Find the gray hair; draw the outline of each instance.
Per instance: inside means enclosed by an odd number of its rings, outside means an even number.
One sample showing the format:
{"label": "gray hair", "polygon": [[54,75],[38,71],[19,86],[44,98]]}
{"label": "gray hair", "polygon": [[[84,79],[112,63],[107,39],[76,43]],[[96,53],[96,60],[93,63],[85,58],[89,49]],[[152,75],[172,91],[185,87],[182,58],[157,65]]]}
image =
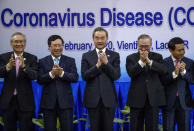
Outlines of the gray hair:
{"label": "gray hair", "polygon": [[149,39],[152,45],[152,39],[149,35],[145,34],[143,34],[139,36],[138,39],[137,43],[139,43],[139,40],[142,39]]}
{"label": "gray hair", "polygon": [[11,35],[11,39],[10,42],[12,42],[14,36],[19,35],[23,36],[24,38],[25,43],[26,42],[26,38],[24,34],[20,32],[15,32],[15,33]]}

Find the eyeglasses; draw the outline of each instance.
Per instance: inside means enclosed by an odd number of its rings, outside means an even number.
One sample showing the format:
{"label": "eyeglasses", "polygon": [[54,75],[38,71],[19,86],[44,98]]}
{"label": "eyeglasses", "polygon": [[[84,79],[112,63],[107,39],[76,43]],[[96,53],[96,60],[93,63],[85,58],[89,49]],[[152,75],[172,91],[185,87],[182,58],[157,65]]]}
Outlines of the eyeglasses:
{"label": "eyeglasses", "polygon": [[20,43],[24,43],[26,41],[24,40],[12,40],[12,42],[16,44]]}
{"label": "eyeglasses", "polygon": [[139,49],[143,49],[147,50],[150,49],[150,45],[142,45],[138,46]]}

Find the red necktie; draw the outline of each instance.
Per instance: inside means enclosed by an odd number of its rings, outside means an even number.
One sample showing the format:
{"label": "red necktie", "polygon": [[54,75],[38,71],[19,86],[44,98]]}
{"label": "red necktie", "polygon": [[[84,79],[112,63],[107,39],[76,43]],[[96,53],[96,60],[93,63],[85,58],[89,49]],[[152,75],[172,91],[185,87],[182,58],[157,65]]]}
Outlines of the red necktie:
{"label": "red necktie", "polygon": [[175,61],[175,67],[178,66],[179,60],[177,58]]}

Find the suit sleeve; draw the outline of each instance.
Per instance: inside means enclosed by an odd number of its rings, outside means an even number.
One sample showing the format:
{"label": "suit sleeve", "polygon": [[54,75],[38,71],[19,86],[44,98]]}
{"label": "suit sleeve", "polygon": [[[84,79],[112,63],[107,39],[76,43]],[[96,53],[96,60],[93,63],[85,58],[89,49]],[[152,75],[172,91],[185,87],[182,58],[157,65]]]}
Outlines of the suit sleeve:
{"label": "suit sleeve", "polygon": [[89,67],[88,59],[87,58],[86,54],[83,54],[81,64],[81,71],[82,79],[86,81],[87,81],[95,77],[100,73],[102,69],[100,67],[99,70],[96,66],[96,65],[91,66],[93,67]]}
{"label": "suit sleeve", "polygon": [[164,75],[166,72],[166,68],[162,55],[156,55],[156,60],[153,60],[153,61],[152,65],[150,69],[155,72],[156,72],[160,75]]}
{"label": "suit sleeve", "polygon": [[3,59],[2,55],[0,55],[0,77],[3,78],[5,77],[6,71],[6,64]]}
{"label": "suit sleeve", "polygon": [[[188,82],[188,83],[190,83],[190,84],[194,84],[194,62],[192,61],[190,65],[188,65],[189,67],[188,70],[186,71],[186,74],[184,76],[182,76],[182,79]],[[187,65],[186,65],[187,66]]]}
{"label": "suit sleeve", "polygon": [[22,69],[23,71],[26,76],[27,77],[32,80],[36,80],[37,79],[38,67],[37,57],[35,56],[34,55],[31,59],[31,60],[30,64],[26,65],[25,69]]}
{"label": "suit sleeve", "polygon": [[75,62],[75,59],[71,59],[73,60],[69,62],[71,63],[69,67],[69,72],[64,72],[64,74],[62,78],[61,79],[65,81],[72,82],[77,82],[78,78],[77,70]]}
{"label": "suit sleeve", "polygon": [[120,58],[119,54],[115,53],[116,54],[114,59],[113,64],[112,64],[108,62],[107,65],[104,65],[105,69],[104,67],[103,70],[113,81],[119,79],[121,75],[120,70]]}
{"label": "suit sleeve", "polygon": [[126,62],[126,69],[128,74],[131,78],[136,77],[142,73],[145,69],[141,67],[141,66],[137,61],[136,63],[132,55],[131,55],[127,57]]}

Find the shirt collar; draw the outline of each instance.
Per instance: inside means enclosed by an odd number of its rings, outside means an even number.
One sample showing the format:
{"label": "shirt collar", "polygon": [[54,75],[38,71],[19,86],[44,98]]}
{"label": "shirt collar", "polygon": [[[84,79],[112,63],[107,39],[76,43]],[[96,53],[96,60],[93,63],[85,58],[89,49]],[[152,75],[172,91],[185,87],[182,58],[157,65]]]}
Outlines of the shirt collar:
{"label": "shirt collar", "polygon": [[[177,59],[176,58],[175,59],[173,55],[171,55],[171,57],[174,63]],[[179,61],[181,60],[180,58]]]}
{"label": "shirt collar", "polygon": [[[14,52],[14,55],[15,59],[19,56]],[[22,51],[21,56],[23,56],[23,52]]]}
{"label": "shirt collar", "polygon": [[[106,48],[105,48],[101,50],[104,54],[106,52]],[[97,55],[100,50],[96,48],[96,49]]]}
{"label": "shirt collar", "polygon": [[61,56],[57,57],[52,56],[54,55],[51,55],[53,60],[53,62],[55,58],[58,58],[60,61]]}

